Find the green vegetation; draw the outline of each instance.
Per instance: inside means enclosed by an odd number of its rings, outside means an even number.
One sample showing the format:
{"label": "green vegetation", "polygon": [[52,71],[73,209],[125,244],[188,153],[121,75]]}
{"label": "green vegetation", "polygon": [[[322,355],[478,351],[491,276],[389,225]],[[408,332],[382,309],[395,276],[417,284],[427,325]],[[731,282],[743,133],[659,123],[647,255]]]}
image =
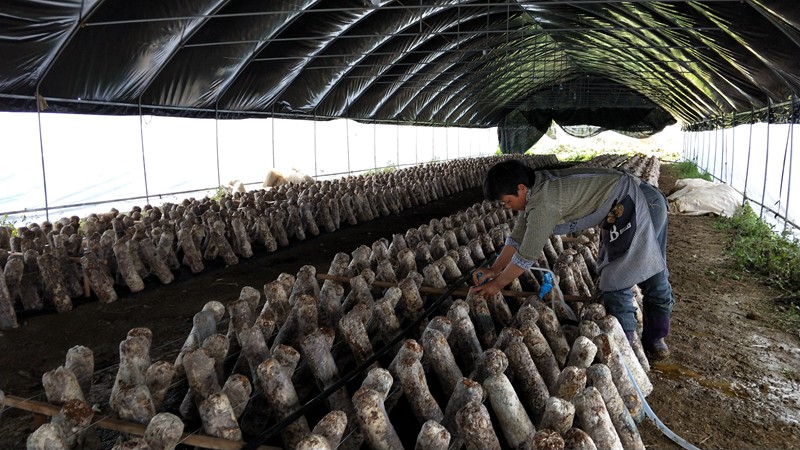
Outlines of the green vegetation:
{"label": "green vegetation", "polygon": [[625,155],[632,156],[638,154],[648,156],[655,156],[661,160],[666,161],[672,161],[678,159],[679,155],[674,152],[668,152],[664,150],[649,151],[642,148],[603,148],[597,147],[577,146],[566,144],[561,144],[553,148],[536,150],[532,148],[525,153],[529,155],[538,154],[553,154],[557,157],[559,161],[580,162],[588,161],[605,154]]}
{"label": "green vegetation", "polygon": [[778,233],[774,231],[773,226],[765,222],[756,215],[748,203],[743,208],[731,218],[719,218],[714,224],[718,229],[729,231],[732,235],[728,250],[733,259],[734,271],[750,273],[763,277],[766,283],[779,289],[785,293],[783,297],[774,299],[777,311],[785,312],[779,322],[788,329],[800,333],[800,241],[787,233]]}
{"label": "green vegetation", "polygon": [[672,164],[676,170],[678,179],[693,178],[699,178],[703,179],[707,181],[713,181],[712,176],[708,173],[699,169],[696,164],[690,161],[683,161]]}
{"label": "green vegetation", "polygon": [[776,233],[771,225],[759,218],[747,203],[731,218],[718,218],[714,225],[719,229],[730,231],[733,239],[728,248],[734,259],[735,269],[765,276],[769,283],[788,293],[796,294],[800,293],[800,243],[796,238],[792,238],[787,234]]}
{"label": "green vegetation", "polygon": [[387,173],[391,173],[397,170],[397,166],[392,162],[394,161],[388,160],[385,167],[372,169],[364,172],[363,173],[364,176],[370,176]]}
{"label": "green vegetation", "polygon": [[17,222],[21,222],[24,223],[25,217],[18,221],[16,220],[11,220],[7,214],[0,219],[0,227],[7,227],[11,236],[18,236]]}
{"label": "green vegetation", "polygon": [[727,249],[733,260],[733,270],[729,277],[740,280],[740,273],[754,274],[764,279],[767,284],[777,288],[785,293],[781,298],[774,299],[776,310],[782,312],[779,322],[786,329],[800,334],[800,242],[787,233],[776,233],[772,226],[758,217],[747,202],[732,218],[719,217],[715,222],[715,228],[732,233]]}
{"label": "green vegetation", "polygon": [[[578,147],[574,147],[570,145],[564,145],[562,144],[550,150],[546,151],[547,154],[555,154],[559,161],[566,161],[577,162],[588,161],[604,153],[615,153],[613,152],[604,152],[593,149]],[[526,154],[535,154],[540,153],[529,150]]]}
{"label": "green vegetation", "polygon": [[790,381],[795,382],[796,382],[800,381],[800,377],[794,369],[790,367],[783,367],[780,373],[784,376],[783,377]]}
{"label": "green vegetation", "polygon": [[227,190],[223,186],[219,186],[214,193],[210,198],[215,201],[219,202],[221,198],[227,194]]}

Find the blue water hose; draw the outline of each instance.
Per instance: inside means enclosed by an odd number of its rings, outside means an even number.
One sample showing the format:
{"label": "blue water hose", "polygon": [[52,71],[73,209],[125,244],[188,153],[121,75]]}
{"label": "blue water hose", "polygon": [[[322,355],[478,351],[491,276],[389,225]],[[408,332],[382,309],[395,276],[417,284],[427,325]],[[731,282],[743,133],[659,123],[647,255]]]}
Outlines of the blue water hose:
{"label": "blue water hose", "polygon": [[700,450],[700,449],[679,436],[667,427],[656,415],[647,402],[643,394],[635,380],[633,375],[628,367],[623,360],[623,365],[642,403],[646,416],[652,420],[656,426],[664,435],[684,449],[689,450]]}

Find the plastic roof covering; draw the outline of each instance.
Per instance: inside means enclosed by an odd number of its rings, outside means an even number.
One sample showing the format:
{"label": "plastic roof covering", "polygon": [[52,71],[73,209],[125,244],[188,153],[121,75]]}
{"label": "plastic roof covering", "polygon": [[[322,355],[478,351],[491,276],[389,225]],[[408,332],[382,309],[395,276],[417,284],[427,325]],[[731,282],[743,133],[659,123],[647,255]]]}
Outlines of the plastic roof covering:
{"label": "plastic roof covering", "polygon": [[787,101],[800,88],[800,9],[794,0],[609,1],[591,0],[558,1],[198,0],[28,0],[3,2],[0,13],[0,110],[73,112],[103,114],[146,114],[232,118],[264,115],[321,119],[345,117],[362,121],[484,127],[500,125],[517,115],[533,126],[548,124],[550,119],[569,125],[585,124],[617,129],[659,128],[676,118],[688,123]]}

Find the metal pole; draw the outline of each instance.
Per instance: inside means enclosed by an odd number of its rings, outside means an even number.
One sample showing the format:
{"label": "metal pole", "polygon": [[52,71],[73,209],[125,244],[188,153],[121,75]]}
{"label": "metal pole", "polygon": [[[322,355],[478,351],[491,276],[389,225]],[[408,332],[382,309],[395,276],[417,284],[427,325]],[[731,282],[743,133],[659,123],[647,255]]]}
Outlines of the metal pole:
{"label": "metal pole", "polygon": [[446,125],[444,129],[445,131],[445,161],[449,160],[449,129]]}
{"label": "metal pole", "polygon": [[731,185],[733,185],[733,176],[735,169],[735,159],[736,151],[735,140],[736,118],[735,113],[732,113],[731,130],[732,135],[731,136],[731,149],[732,147],[731,156],[731,163],[730,167],[731,179]]}
{"label": "metal pole", "polygon": [[460,141],[461,133],[461,129],[460,127],[456,129],[457,133],[457,159],[460,158]]}
{"label": "metal pole", "polygon": [[790,117],[791,123],[790,121],[789,144],[790,149],[789,154],[789,175],[787,185],[786,217],[784,223],[784,231],[787,229],[789,221],[789,211],[791,188],[793,161],[793,128],[797,118],[795,108],[795,103],[796,97],[793,93],[792,98],[792,103]]}
{"label": "metal pole", "polygon": [[313,140],[314,162],[314,169],[315,179],[318,175],[317,156],[317,119],[316,110],[315,108],[314,115],[314,134]]}
{"label": "metal pole", "polygon": [[711,142],[713,135],[713,130],[707,131],[705,132],[706,138],[706,151],[705,168],[706,172],[710,172],[713,176],[713,168],[711,165]]}
{"label": "metal pole", "polygon": [[767,127],[766,142],[765,146],[766,150],[765,160],[764,162],[765,166],[763,182],[761,202],[761,208],[759,216],[760,218],[763,217],[764,206],[767,181],[767,176],[769,157],[769,153],[771,116],[771,111],[769,107],[772,105],[770,101],[767,111]]}
{"label": "metal pole", "polygon": [[396,124],[396,163],[397,167],[400,167],[400,129],[399,118]]}
{"label": "metal pole", "polygon": [[471,158],[473,155],[473,136],[471,136],[475,133],[472,131],[470,131],[469,142],[469,157]]}
{"label": "metal pole", "polygon": [[753,118],[751,115],[750,120],[750,126],[748,142],[748,146],[747,163],[746,168],[745,179],[743,191],[743,204],[747,201],[747,185],[749,177],[749,173],[751,154],[752,139],[753,129]]}
{"label": "metal pole", "polygon": [[345,118],[346,132],[346,138],[347,160],[347,171],[349,177],[351,173],[350,158],[350,150],[349,129],[349,120]]}
{"label": "metal pole", "polygon": [[432,145],[431,154],[430,158],[428,162],[429,162],[434,159],[436,154],[435,145],[435,128],[431,127],[432,135],[432,141],[431,139]]}
{"label": "metal pole", "polygon": [[684,160],[691,161],[691,154],[692,148],[690,144],[692,139],[692,132],[688,132],[683,134],[683,150],[681,154]]}
{"label": "metal pole", "polygon": [[[719,150],[720,147],[719,136],[716,129],[712,132],[715,139],[714,140],[714,150],[713,154],[714,158],[712,173],[712,176],[714,176],[714,172],[716,171],[717,157]],[[722,174],[720,172],[720,180]]]}
{"label": "metal pole", "polygon": [[220,169],[219,146],[219,136],[218,121],[219,123],[218,116],[218,108],[217,110],[218,102],[215,106],[215,132],[216,154],[217,180],[218,181],[217,185],[222,186],[221,180]]}
{"label": "metal pole", "polygon": [[418,137],[418,133],[419,127],[416,125],[414,126],[415,130],[415,164],[419,163],[418,162],[418,144],[419,146]]}
{"label": "metal pole", "polygon": [[[271,120],[271,141],[272,161],[272,167],[275,168],[275,116],[273,115],[270,120]],[[274,111],[274,106],[273,108],[273,113]]]}
{"label": "metal pole", "polygon": [[697,145],[698,145],[697,150],[697,162],[698,168],[702,168],[703,163],[702,158],[704,153],[705,145],[704,146],[705,138],[704,133],[701,129],[699,132],[698,130]]}
{"label": "metal pole", "polygon": [[698,168],[702,168],[704,164],[703,162],[703,158],[705,150],[705,131],[699,131],[698,142],[699,147],[698,148]]}
{"label": "metal pole", "polygon": [[374,124],[373,131],[373,157],[374,169],[377,169],[377,159],[376,155],[377,151],[377,123],[375,119],[373,123]]}
{"label": "metal pole", "polygon": [[727,177],[725,173],[725,162],[726,154],[725,141],[724,126],[724,122],[719,125],[718,139],[719,149],[719,156],[720,166],[719,164],[720,172],[720,179],[724,182]]}

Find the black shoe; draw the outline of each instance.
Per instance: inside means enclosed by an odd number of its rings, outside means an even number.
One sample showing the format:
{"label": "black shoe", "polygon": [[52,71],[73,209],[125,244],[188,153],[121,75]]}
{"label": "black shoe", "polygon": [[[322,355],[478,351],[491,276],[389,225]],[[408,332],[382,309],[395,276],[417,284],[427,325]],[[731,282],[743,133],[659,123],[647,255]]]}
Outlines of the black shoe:
{"label": "black shoe", "polygon": [[645,351],[647,355],[650,359],[655,361],[667,359],[671,354],[670,350],[662,337],[644,346]]}

